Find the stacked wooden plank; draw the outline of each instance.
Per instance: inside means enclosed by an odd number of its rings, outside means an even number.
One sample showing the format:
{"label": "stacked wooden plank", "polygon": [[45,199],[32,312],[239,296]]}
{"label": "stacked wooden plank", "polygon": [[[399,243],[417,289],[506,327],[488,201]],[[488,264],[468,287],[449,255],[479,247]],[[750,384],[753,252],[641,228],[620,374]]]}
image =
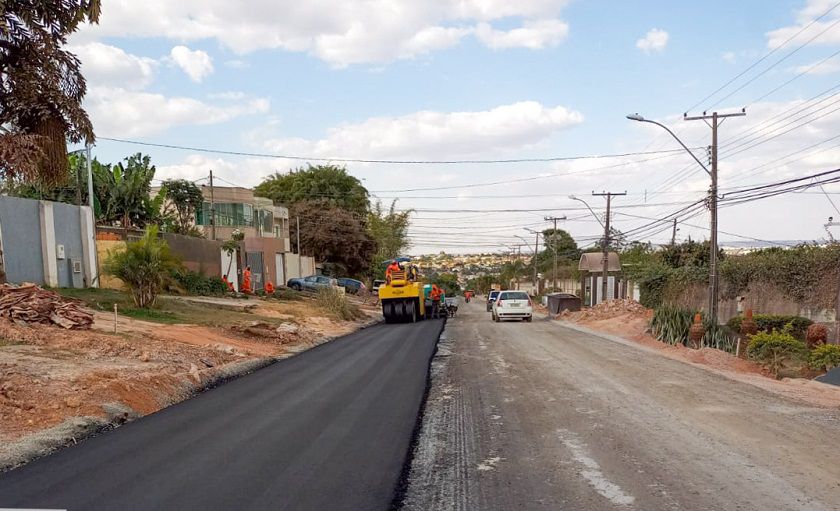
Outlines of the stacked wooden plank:
{"label": "stacked wooden plank", "polygon": [[93,322],[93,315],[83,309],[79,305],[64,298],[57,293],[46,290],[34,284],[26,284],[19,286],[3,283],[0,287],[0,317],[4,317],[14,321],[20,321],[28,323],[55,324],[67,329],[89,329]]}

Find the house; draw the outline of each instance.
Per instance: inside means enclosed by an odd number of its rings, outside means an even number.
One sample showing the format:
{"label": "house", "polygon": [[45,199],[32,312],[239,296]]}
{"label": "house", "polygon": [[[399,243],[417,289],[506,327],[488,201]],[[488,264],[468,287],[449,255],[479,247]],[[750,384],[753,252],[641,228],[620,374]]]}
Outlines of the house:
{"label": "house", "polygon": [[[603,252],[582,253],[578,268],[581,272],[581,284],[583,304],[591,306],[603,301],[603,271],[604,257]],[[608,252],[607,299],[623,298],[634,294],[634,286],[622,277],[619,254],[615,252]]]}
{"label": "house", "polygon": [[[293,253],[290,237],[290,221],[288,208],[274,205],[271,199],[255,196],[254,191],[248,188],[214,186],[212,192],[212,208],[210,186],[201,186],[204,201],[202,207],[196,212],[195,225],[208,239],[214,238],[211,217],[215,216],[215,239],[222,242],[230,240],[235,232],[245,234],[237,256],[233,261],[229,254],[222,252],[222,275],[239,275],[237,279],[229,278],[238,287],[242,271],[247,265],[251,268],[254,290],[262,289],[266,281],[270,280],[276,284],[283,284],[290,278],[315,274],[315,263],[312,258]],[[158,193],[160,189],[154,188],[152,194]]]}

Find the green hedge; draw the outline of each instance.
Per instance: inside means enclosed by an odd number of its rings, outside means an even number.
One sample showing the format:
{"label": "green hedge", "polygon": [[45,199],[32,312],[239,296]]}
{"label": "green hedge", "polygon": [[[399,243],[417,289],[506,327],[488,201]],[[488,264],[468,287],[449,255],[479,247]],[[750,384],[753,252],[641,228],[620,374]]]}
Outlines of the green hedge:
{"label": "green hedge", "polygon": [[221,278],[217,277],[208,277],[201,273],[187,270],[177,271],[172,272],[171,277],[183,291],[190,295],[207,296],[222,296],[228,292],[227,286]]}
{"label": "green hedge", "polygon": [[[763,314],[756,314],[753,317],[759,332],[771,332],[775,330],[781,333],[785,328],[789,323],[792,327],[790,332],[796,339],[801,340],[805,339],[807,328],[814,322],[809,319],[798,316]],[[727,322],[727,326],[736,332],[740,332],[741,323],[744,316],[735,316]]]}

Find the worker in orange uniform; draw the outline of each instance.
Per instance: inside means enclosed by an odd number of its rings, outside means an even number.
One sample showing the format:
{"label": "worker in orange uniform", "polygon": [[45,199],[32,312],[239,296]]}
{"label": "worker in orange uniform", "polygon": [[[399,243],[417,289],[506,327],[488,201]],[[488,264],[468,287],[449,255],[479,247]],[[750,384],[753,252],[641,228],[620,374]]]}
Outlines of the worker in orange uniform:
{"label": "worker in orange uniform", "polygon": [[392,260],[392,261],[386,269],[386,280],[389,285],[392,277],[392,272],[401,271],[402,269],[399,264],[396,260]]}
{"label": "worker in orange uniform", "polygon": [[226,285],[229,292],[235,292],[235,289],[232,282],[230,282],[227,275],[223,275],[223,280]]}
{"label": "worker in orange uniform", "polygon": [[432,299],[432,318],[438,318],[440,314],[440,310],[442,290],[434,283],[431,290],[430,295]]}
{"label": "worker in orange uniform", "polygon": [[246,268],[243,273],[242,292],[246,294],[251,294],[252,290],[251,289],[251,284],[252,274],[250,268],[250,266],[246,266]]}
{"label": "worker in orange uniform", "polygon": [[274,294],[275,288],[273,284],[269,278],[268,274],[266,274],[266,279],[267,279],[266,283],[264,287],[264,291],[266,295],[270,296]]}

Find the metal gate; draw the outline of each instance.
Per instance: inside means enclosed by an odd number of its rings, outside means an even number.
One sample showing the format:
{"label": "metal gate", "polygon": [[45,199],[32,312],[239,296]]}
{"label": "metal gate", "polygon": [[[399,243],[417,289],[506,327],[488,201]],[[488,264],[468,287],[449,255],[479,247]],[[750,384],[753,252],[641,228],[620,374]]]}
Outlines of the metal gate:
{"label": "metal gate", "polygon": [[252,285],[254,291],[262,290],[264,286],[263,276],[264,272],[263,252],[246,252],[246,266],[250,266],[252,277]]}

